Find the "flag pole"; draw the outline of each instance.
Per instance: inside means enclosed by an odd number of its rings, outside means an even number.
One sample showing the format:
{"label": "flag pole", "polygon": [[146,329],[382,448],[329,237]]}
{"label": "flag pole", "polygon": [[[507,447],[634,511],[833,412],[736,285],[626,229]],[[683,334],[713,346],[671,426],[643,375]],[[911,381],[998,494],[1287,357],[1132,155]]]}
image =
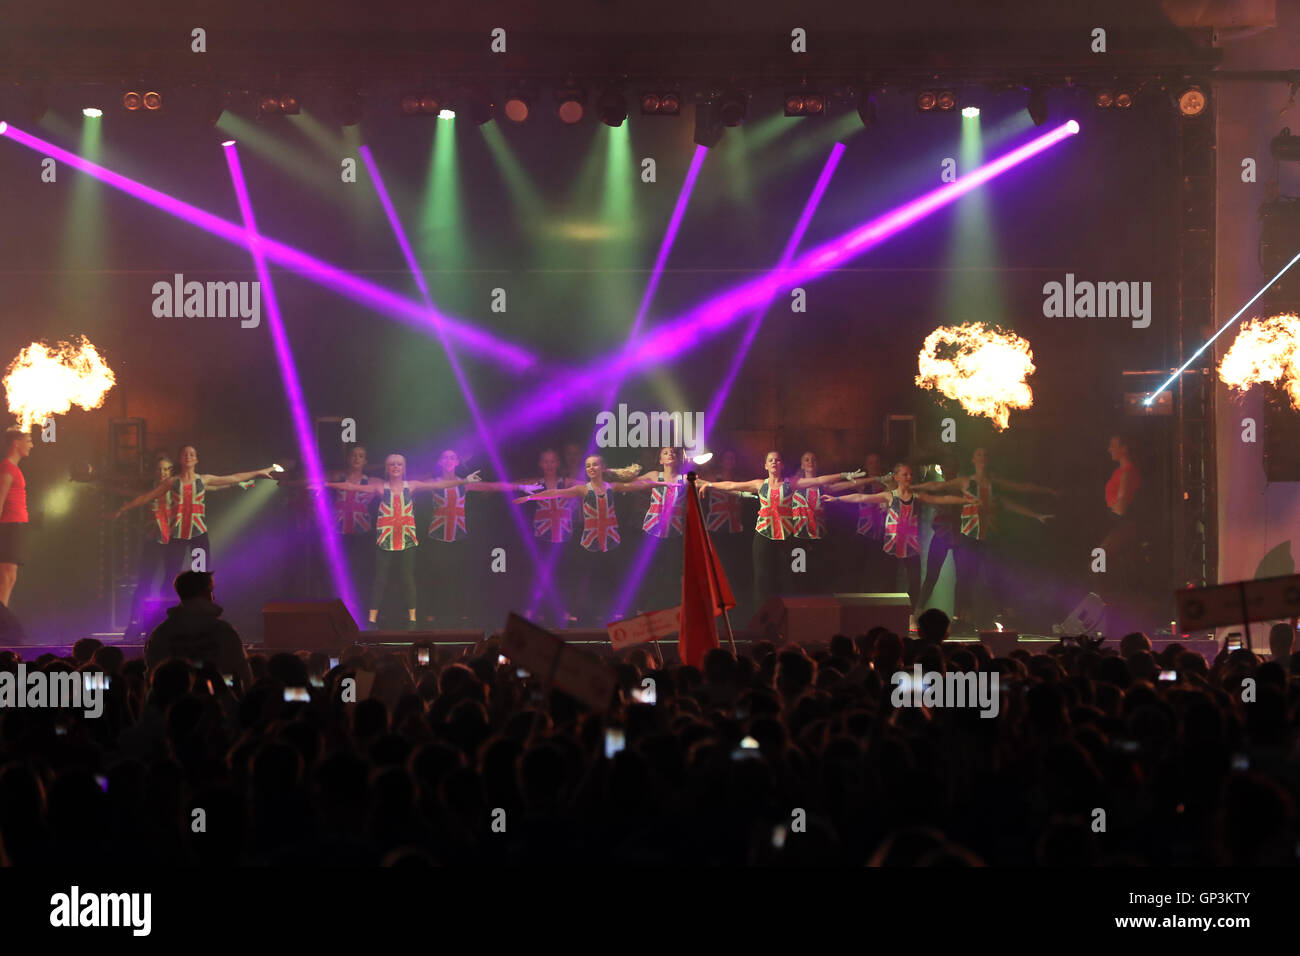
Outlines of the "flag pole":
{"label": "flag pole", "polygon": [[[701,512],[700,517],[700,527],[705,539],[713,593],[717,596],[717,607],[721,612],[733,656],[739,656],[733,630],[728,611],[722,600],[716,565],[716,554]],[[698,509],[700,506],[696,489],[696,473],[692,470],[687,476],[691,489],[692,502],[690,507]]]}

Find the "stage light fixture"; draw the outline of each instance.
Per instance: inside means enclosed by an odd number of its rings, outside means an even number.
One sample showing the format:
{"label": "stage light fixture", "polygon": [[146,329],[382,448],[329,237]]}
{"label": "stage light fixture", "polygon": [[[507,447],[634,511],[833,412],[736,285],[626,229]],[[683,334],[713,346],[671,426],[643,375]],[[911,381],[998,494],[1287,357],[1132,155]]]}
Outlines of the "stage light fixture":
{"label": "stage light fixture", "polygon": [[929,112],[935,110],[937,103],[938,94],[932,90],[922,90],[917,94],[916,101],[917,109],[923,112]]}
{"label": "stage light fixture", "polygon": [[1117,109],[1129,109],[1132,107],[1134,98],[1130,91],[1124,90],[1116,93],[1114,102]]}
{"label": "stage light fixture", "polygon": [[955,109],[957,104],[957,97],[954,91],[948,90],[940,90],[937,96],[936,105],[938,110],[947,112]]}
{"label": "stage light fixture", "polygon": [[85,107],[82,111],[83,116],[87,118],[98,118],[102,117],[102,111],[100,108],[92,107]]}
{"label": "stage light fixture", "polygon": [[210,89],[198,91],[197,96],[197,110],[198,114],[208,126],[215,126],[219,121],[229,101],[229,94]]}
{"label": "stage light fixture", "polygon": [[292,94],[282,94],[279,99],[279,106],[280,112],[286,115],[297,115],[300,111],[300,103],[297,97]]}
{"label": "stage light fixture", "polygon": [[1108,89],[1097,90],[1094,102],[1097,109],[1109,109],[1113,107],[1115,99],[1114,92]]}
{"label": "stage light fixture", "polygon": [[280,101],[277,95],[270,93],[265,93],[258,96],[258,106],[259,114],[264,116],[278,113],[280,109]]}
{"label": "stage light fixture", "polygon": [[124,93],[122,99],[123,107],[129,111],[137,111],[143,108],[143,96],[137,91],[132,90]]}
{"label": "stage light fixture", "polygon": [[748,97],[745,92],[735,89],[724,92],[717,100],[715,106],[715,116],[722,125],[728,127],[738,127],[743,123],[746,117],[748,108]]}
{"label": "stage light fixture", "polygon": [[1195,117],[1201,115],[1205,110],[1208,104],[1207,96],[1201,87],[1196,85],[1190,85],[1177,96],[1177,103],[1180,113],[1186,117]]}
{"label": "stage light fixture", "polygon": [[856,106],[859,117],[864,127],[871,127],[877,122],[878,116],[877,104],[875,98],[864,91],[858,96]]}
{"label": "stage light fixture", "polygon": [[1041,126],[1045,124],[1048,118],[1048,110],[1044,92],[1040,89],[1035,88],[1030,91],[1027,111],[1034,125]]}
{"label": "stage light fixture", "polygon": [[785,95],[785,116],[814,116],[825,115],[825,96],[820,93],[805,91],[795,91]]}
{"label": "stage light fixture", "polygon": [[454,110],[447,108],[442,108],[437,115],[438,119],[445,120],[453,120],[456,118],[456,114]]}
{"label": "stage light fixture", "polygon": [[354,90],[346,92],[336,92],[332,102],[332,111],[335,122],[342,127],[354,126],[361,121],[363,107],[360,94]]}
{"label": "stage light fixture", "polygon": [[697,145],[712,149],[720,143],[726,129],[717,114],[716,103],[712,101],[696,103],[695,110],[693,140]]}
{"label": "stage light fixture", "polygon": [[980,117],[980,109],[977,107],[969,106],[964,108],[961,111],[963,117],[971,119]]}
{"label": "stage light fixture", "polygon": [[403,95],[400,100],[400,108],[403,115],[413,116],[424,115],[436,116],[441,110],[443,105],[440,97],[434,93],[426,92],[412,92]]}
{"label": "stage light fixture", "polygon": [[628,116],[628,107],[626,98],[622,92],[613,88],[604,90],[598,101],[597,113],[601,121],[606,125],[616,128],[621,126]]}
{"label": "stage light fixture", "polygon": [[641,93],[641,115],[668,115],[675,116],[680,115],[681,105],[681,94],[674,91],[649,91]]}
{"label": "stage light fixture", "polygon": [[574,125],[580,122],[585,114],[584,97],[583,91],[575,87],[567,87],[555,90],[556,103],[556,114],[560,121],[567,125]]}
{"label": "stage light fixture", "polygon": [[471,87],[462,91],[456,105],[462,115],[467,117],[476,125],[481,126],[495,118],[495,104],[490,94],[481,88]]}
{"label": "stage light fixture", "polygon": [[516,123],[521,123],[527,120],[531,110],[531,97],[521,91],[511,91],[507,96],[504,102],[504,112],[507,118]]}

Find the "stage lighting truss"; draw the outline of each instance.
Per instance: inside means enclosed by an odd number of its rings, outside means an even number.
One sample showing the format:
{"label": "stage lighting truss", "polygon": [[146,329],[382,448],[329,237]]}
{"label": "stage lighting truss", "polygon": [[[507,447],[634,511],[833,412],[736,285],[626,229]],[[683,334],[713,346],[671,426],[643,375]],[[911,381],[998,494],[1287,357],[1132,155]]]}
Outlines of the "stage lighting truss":
{"label": "stage lighting truss", "polygon": [[956,92],[951,89],[924,89],[918,92],[916,98],[916,107],[921,112],[952,112],[957,108],[958,100]]}
{"label": "stage lighting truss", "polygon": [[122,105],[127,111],[134,112],[146,111],[151,112],[161,110],[163,102],[162,94],[155,89],[143,87],[137,87],[124,92],[122,99]]}
{"label": "stage lighting truss", "polygon": [[826,116],[827,96],[819,92],[801,90],[786,93],[784,99],[784,115],[788,117],[811,116]]}
{"label": "stage lighting truss", "polygon": [[259,115],[263,117],[277,115],[295,115],[300,113],[301,107],[300,101],[296,95],[286,92],[265,92],[258,95],[257,100]]}
{"label": "stage lighting truss", "polygon": [[641,93],[640,98],[641,115],[656,115],[679,116],[681,111],[682,97],[680,92],[673,90],[649,90]]}
{"label": "stage lighting truss", "polygon": [[401,115],[414,116],[437,116],[444,106],[442,97],[434,92],[417,91],[408,93],[402,95],[399,102]]}

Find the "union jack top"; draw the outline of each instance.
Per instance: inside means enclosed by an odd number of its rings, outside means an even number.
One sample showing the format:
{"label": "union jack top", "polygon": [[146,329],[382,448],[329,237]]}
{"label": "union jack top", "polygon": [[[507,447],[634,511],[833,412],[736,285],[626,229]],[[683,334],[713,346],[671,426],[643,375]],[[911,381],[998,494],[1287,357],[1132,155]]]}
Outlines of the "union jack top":
{"label": "union jack top", "polygon": [[[883,537],[884,529],[883,512],[879,505],[872,503],[859,505],[859,510],[857,528],[857,534],[863,535],[871,539],[879,540]],[[873,482],[863,487],[863,493],[878,493],[885,490],[884,486]]]}
{"label": "union jack top", "polygon": [[171,507],[172,492],[168,491],[160,498],[151,502],[150,519],[146,532],[146,537],[151,541],[164,544],[170,540],[170,528],[172,520]]}
{"label": "union jack top", "polygon": [[[573,516],[573,498],[545,498],[537,501],[533,519],[534,532],[537,537],[547,539],[556,544],[566,542],[572,536]],[[557,480],[557,489],[569,487],[574,483],[567,476]]]}
{"label": "union jack top", "polygon": [[895,494],[891,498],[885,517],[885,532],[883,546],[885,552],[901,559],[920,554],[919,535],[919,503],[914,496],[910,501],[904,501]]}
{"label": "union jack top", "polygon": [[[651,502],[643,521],[643,530],[648,534],[660,538],[684,534],[686,482],[685,476],[679,476],[674,486],[659,486],[651,488]],[[654,480],[664,480],[663,473],[659,471]]]}
{"label": "union jack top", "polygon": [[467,524],[466,513],[467,493],[460,487],[452,487],[444,490],[434,490],[433,495],[434,509],[433,516],[428,532],[432,539],[450,543],[467,536]]}
{"label": "union jack top", "polygon": [[189,540],[206,533],[205,510],[205,489],[202,479],[197,476],[192,481],[186,481],[178,477],[174,480],[173,489],[169,494],[171,501],[171,539]]}
{"label": "union jack top", "polygon": [[607,552],[621,543],[617,519],[613,506],[611,491],[607,486],[600,494],[596,493],[590,482],[587,482],[587,491],[583,499],[584,528],[580,543],[583,548],[592,552],[598,551]]}
{"label": "union jack top", "polygon": [[961,533],[976,540],[984,540],[992,530],[994,505],[991,482],[986,497],[981,494],[976,480],[972,476],[966,488],[967,502],[961,507]]}
{"label": "union jack top", "polygon": [[708,509],[706,519],[707,529],[712,532],[740,533],[743,529],[741,496],[709,488],[707,494]]}
{"label": "union jack top", "polygon": [[825,505],[820,487],[813,486],[795,492],[793,497],[796,526],[796,536],[803,538],[820,539],[826,535]]}
{"label": "union jack top", "polygon": [[394,502],[391,485],[386,483],[380,503],[377,525],[377,542],[379,549],[387,551],[402,551],[419,546],[412,498],[408,482],[403,482],[400,502]]}
{"label": "union jack top", "polygon": [[758,494],[760,503],[756,528],[758,534],[773,540],[783,540],[793,536],[795,531],[794,502],[794,492],[789,482],[782,480],[777,491],[776,500],[773,502],[768,478],[760,486]]}
{"label": "union jack top", "polygon": [[[336,529],[343,535],[361,534],[371,531],[371,522],[368,505],[374,496],[368,492],[336,491],[335,500]],[[367,477],[363,475],[358,484],[368,484]]]}

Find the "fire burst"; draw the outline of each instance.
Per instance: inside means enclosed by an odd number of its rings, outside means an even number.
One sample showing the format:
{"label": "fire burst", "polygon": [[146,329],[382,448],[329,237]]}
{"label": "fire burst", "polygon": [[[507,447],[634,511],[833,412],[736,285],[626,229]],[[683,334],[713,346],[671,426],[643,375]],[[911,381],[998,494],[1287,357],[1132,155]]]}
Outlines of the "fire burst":
{"label": "fire burst", "polygon": [[54,349],[38,341],[23,349],[10,364],[3,382],[10,412],[18,418],[18,428],[26,430],[43,423],[50,415],[66,413],[74,404],[88,410],[100,407],[107,393],[115,383],[115,376],[91,343],[83,335],[74,343],[60,342]]}
{"label": "fire burst", "polygon": [[1261,383],[1280,385],[1287,393],[1293,407],[1300,410],[1300,317],[1294,314],[1281,314],[1266,319],[1246,321],[1220,363],[1218,371],[1220,379],[1231,388],[1244,392],[1253,385]]}
{"label": "fire burst", "polygon": [[962,325],[939,327],[928,336],[918,357],[918,374],[914,382],[919,386],[936,390],[946,397],[957,401],[969,414],[989,417],[999,431],[1008,428],[1011,409],[1027,409],[1033,405],[1033,394],[1025,379],[1036,370],[1028,341],[1012,333],[981,323],[967,323]]}

